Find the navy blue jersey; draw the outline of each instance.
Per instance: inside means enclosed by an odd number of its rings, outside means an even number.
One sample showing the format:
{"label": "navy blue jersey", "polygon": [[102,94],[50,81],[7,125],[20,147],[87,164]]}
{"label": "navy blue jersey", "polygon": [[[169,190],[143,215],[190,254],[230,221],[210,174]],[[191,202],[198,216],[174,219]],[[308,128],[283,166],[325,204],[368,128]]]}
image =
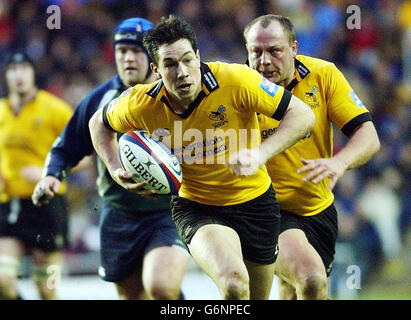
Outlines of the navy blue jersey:
{"label": "navy blue jersey", "polygon": [[[82,100],[76,109],[72,117],[59,137],[58,137],[48,155],[45,166],[45,173],[56,177],[61,180],[65,179],[70,172],[71,168],[76,166],[84,157],[93,154],[94,150],[91,139],[88,124],[90,119],[97,110],[103,107],[113,99],[119,96],[126,88],[122,83],[120,77],[117,75],[93,90]],[[163,210],[168,210],[170,207],[170,197],[163,196],[156,200],[147,199],[136,194],[128,191],[116,183],[111,177],[103,162],[98,157],[97,161],[98,173],[97,185],[99,194],[104,200],[109,202],[114,206],[126,210],[141,212],[147,212]]]}

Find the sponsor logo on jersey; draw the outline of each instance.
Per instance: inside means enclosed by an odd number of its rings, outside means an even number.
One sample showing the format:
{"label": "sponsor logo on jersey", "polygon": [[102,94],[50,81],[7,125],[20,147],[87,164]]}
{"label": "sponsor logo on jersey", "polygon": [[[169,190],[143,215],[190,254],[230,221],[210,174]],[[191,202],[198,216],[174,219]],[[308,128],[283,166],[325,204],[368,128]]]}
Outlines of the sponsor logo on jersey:
{"label": "sponsor logo on jersey", "polygon": [[118,98],[113,99],[111,102],[110,102],[106,112],[108,113],[112,113],[116,104],[117,104],[118,100]]}
{"label": "sponsor logo on jersey", "polygon": [[263,77],[259,87],[271,96],[274,97],[276,93],[278,90],[279,86],[275,84],[269,80]]}
{"label": "sponsor logo on jersey", "polygon": [[349,94],[350,97],[354,102],[357,106],[359,108],[364,107],[364,104],[363,103],[359,98],[354,92],[355,91],[351,91]]}

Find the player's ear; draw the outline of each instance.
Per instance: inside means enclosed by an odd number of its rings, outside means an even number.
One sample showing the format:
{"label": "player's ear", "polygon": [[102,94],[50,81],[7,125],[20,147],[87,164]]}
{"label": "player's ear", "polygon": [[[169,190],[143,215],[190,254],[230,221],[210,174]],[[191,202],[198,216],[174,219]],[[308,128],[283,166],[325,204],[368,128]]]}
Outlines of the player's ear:
{"label": "player's ear", "polygon": [[295,58],[297,54],[298,48],[298,44],[297,40],[294,40],[294,41],[292,45],[293,57]]}
{"label": "player's ear", "polygon": [[153,73],[159,78],[161,78],[161,74],[160,74],[158,66],[153,62],[151,62],[150,65],[150,67]]}
{"label": "player's ear", "polygon": [[197,57],[199,61],[200,59],[200,52],[198,48],[196,52],[196,57]]}

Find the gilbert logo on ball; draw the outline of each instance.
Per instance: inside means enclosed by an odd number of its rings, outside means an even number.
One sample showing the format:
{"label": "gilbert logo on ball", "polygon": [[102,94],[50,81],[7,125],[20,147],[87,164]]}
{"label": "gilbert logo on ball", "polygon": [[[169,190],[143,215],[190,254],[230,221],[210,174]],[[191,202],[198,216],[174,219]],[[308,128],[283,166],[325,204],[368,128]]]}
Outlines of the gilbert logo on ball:
{"label": "gilbert logo on ball", "polygon": [[149,136],[145,130],[137,130],[123,134],[119,140],[119,151],[120,159],[124,169],[137,175],[136,181],[147,181],[148,183],[144,189],[154,189],[157,194],[169,195],[178,194],[182,179],[182,173],[180,165],[177,158],[172,153],[163,143]]}

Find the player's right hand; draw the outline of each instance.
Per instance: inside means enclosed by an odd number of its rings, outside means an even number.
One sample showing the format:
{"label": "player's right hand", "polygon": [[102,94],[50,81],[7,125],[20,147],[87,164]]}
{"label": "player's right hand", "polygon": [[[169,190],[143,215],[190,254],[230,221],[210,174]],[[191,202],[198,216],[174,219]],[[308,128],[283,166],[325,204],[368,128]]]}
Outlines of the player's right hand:
{"label": "player's right hand", "polygon": [[58,191],[60,186],[60,180],[53,176],[47,176],[43,178],[37,183],[32,195],[32,200],[33,204],[40,207],[41,206],[49,203],[49,202],[55,195]]}
{"label": "player's right hand", "polygon": [[147,185],[147,181],[136,181],[137,176],[131,172],[125,170],[120,167],[113,172],[112,176],[115,181],[121,186],[129,191],[134,192],[142,196],[153,199],[156,199],[155,194],[155,190],[151,189],[142,189]]}

